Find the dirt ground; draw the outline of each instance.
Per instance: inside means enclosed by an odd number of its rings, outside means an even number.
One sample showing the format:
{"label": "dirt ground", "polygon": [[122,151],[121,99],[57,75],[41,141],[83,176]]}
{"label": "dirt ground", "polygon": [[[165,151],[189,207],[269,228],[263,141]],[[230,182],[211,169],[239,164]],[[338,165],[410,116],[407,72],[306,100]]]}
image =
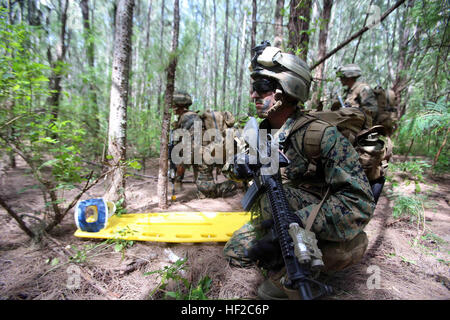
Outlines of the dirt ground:
{"label": "dirt ground", "polygon": [[[239,268],[230,266],[222,255],[223,243],[191,244],[173,244],[154,242],[136,242],[121,251],[116,251],[113,244],[105,244],[104,240],[82,239],[74,236],[76,228],[72,212],[67,215],[62,224],[39,244],[32,243],[2,207],[0,210],[0,300],[122,299],[127,300],[162,299],[162,292],[153,293],[162,279],[157,273],[145,274],[174,265],[177,258],[188,258],[182,276],[194,284],[208,276],[212,281],[210,290],[205,293],[209,299],[256,299],[256,289],[265,278],[257,268]],[[446,300],[450,298],[450,257],[450,216],[449,203],[450,180],[447,176],[428,177],[422,187],[422,192],[427,193],[429,206],[425,206],[425,229],[421,225],[404,218],[394,218],[392,213],[393,203],[386,195],[392,184],[387,184],[379,201],[374,216],[365,229],[369,238],[368,249],[361,263],[324,279],[336,291],[326,300]],[[0,191],[17,212],[31,214],[44,210],[44,205],[41,194],[26,171],[24,164],[19,161],[17,168],[8,170],[0,181]],[[195,184],[186,183],[177,194],[177,200],[169,207],[168,211],[236,211],[242,211],[240,201],[243,195],[241,191],[229,198],[209,199],[197,199]],[[128,213],[158,212],[156,194],[156,180],[139,176],[132,176],[127,179]],[[395,189],[409,195],[414,192],[414,184],[404,184],[405,176],[396,176],[395,180],[401,183]],[[82,199],[101,197],[103,193],[103,185],[99,184],[88,192]],[[157,175],[157,159],[150,159],[145,176]],[[188,171],[185,180],[192,180],[192,172]],[[26,219],[29,224],[37,223],[35,219]]]}

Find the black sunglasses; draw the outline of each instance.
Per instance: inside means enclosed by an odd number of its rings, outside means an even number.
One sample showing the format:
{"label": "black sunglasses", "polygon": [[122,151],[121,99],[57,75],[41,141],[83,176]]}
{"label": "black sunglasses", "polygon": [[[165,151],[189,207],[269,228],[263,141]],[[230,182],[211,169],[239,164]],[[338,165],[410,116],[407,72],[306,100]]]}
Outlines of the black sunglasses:
{"label": "black sunglasses", "polygon": [[275,91],[275,90],[277,86],[275,81],[263,78],[262,78],[255,80],[252,85],[253,87],[253,91],[255,91],[259,94],[264,93],[271,91]]}

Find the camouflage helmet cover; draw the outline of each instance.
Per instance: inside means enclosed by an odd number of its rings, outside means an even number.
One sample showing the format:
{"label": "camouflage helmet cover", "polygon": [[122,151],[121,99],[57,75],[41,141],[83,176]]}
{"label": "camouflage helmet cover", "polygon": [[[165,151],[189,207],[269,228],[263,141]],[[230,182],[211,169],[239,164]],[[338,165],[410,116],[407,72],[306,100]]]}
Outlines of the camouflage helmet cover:
{"label": "camouflage helmet cover", "polygon": [[[276,47],[271,47],[269,42],[265,41],[259,46],[252,49],[256,53],[249,68],[251,72],[250,76],[254,79],[261,77],[267,77],[275,79],[281,86],[288,95],[304,103],[308,98],[311,80],[312,80],[309,67],[303,60],[292,54],[282,53],[280,49]],[[259,52],[257,48],[261,48]]]}
{"label": "camouflage helmet cover", "polygon": [[189,107],[192,103],[192,99],[190,95],[188,93],[179,91],[173,94],[173,106],[174,108],[179,107]]}
{"label": "camouflage helmet cover", "polygon": [[387,100],[389,105],[391,106],[395,106],[397,103],[397,99],[394,91],[390,89],[388,89],[387,92]]}
{"label": "camouflage helmet cover", "polygon": [[338,77],[342,77],[351,78],[356,77],[356,78],[360,77],[362,73],[360,67],[356,64],[348,64],[346,65],[341,66],[337,69],[336,73]]}

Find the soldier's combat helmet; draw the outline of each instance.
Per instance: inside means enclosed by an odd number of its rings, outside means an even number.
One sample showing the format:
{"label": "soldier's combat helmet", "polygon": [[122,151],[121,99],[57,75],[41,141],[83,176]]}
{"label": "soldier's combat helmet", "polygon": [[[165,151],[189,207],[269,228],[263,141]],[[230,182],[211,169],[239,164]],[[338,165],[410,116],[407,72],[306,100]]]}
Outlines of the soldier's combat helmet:
{"label": "soldier's combat helmet", "polygon": [[188,93],[180,91],[178,91],[173,94],[173,106],[174,108],[179,107],[186,107],[186,108],[192,105],[192,99],[190,95]]}
{"label": "soldier's combat helmet", "polygon": [[361,76],[362,73],[360,67],[356,64],[345,64],[347,65],[340,66],[336,71],[337,78],[338,77],[353,78],[357,78]]}
{"label": "soldier's combat helmet", "polygon": [[310,70],[307,64],[295,55],[286,53],[282,53],[280,49],[276,47],[272,47],[268,41],[264,41],[259,45],[251,50],[254,54],[249,68],[251,72],[250,76],[255,80],[261,77],[266,77],[274,79],[280,84],[285,93],[297,100],[305,102],[308,98],[311,80],[312,80]]}

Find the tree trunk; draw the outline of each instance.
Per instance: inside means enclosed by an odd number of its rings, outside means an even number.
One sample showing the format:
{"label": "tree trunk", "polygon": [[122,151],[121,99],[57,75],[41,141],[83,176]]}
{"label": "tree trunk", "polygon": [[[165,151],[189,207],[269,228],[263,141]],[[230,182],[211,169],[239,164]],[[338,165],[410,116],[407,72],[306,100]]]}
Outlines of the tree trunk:
{"label": "tree trunk", "polygon": [[151,27],[152,5],[152,1],[150,0],[148,9],[147,18],[147,24],[145,40],[144,59],[146,60],[144,63],[144,73],[141,84],[140,97],[141,95],[141,104],[145,105],[147,110],[150,109],[152,93],[150,88],[150,84],[148,80],[149,66],[150,64],[146,62],[150,54],[150,31]]}
{"label": "tree trunk", "polygon": [[27,5],[28,13],[28,23],[32,26],[37,26],[41,25],[41,23],[38,10],[37,9],[36,0],[28,0],[28,7]]}
{"label": "tree trunk", "polygon": [[229,33],[228,25],[229,9],[229,0],[226,0],[225,3],[226,8],[225,9],[225,25],[224,46],[224,65],[223,72],[222,93],[222,99],[221,108],[223,107],[223,103],[227,102],[226,96],[227,80],[229,56],[229,38],[230,40]]}
{"label": "tree trunk", "polygon": [[408,14],[414,5],[414,0],[408,0],[407,6],[404,10],[399,32],[400,37],[399,45],[399,49],[397,61],[396,76],[392,88],[392,89],[399,100],[401,96],[401,90],[400,86],[404,83],[406,78],[402,71],[405,69],[407,53],[409,48],[408,44],[410,32],[410,28],[407,26],[408,18]]}
{"label": "tree trunk", "polygon": [[67,18],[68,0],[65,0],[62,4],[61,10],[60,21],[60,37],[59,42],[56,49],[56,60],[54,61],[49,47],[47,51],[49,62],[52,68],[52,73],[49,79],[49,83],[50,95],[48,98],[47,103],[49,106],[51,111],[50,111],[53,116],[52,122],[57,121],[59,114],[59,101],[62,89],[61,84],[62,77],[63,73],[63,62],[64,64],[67,48],[66,37],[67,29],[66,31]]}
{"label": "tree trunk", "polygon": [[[165,4],[165,0],[162,0],[161,11],[160,32],[160,41],[159,56],[162,57],[163,55],[163,47],[164,41],[163,43],[164,31],[164,18]],[[162,90],[162,77],[160,73],[159,72],[158,78],[159,76],[158,87],[158,93],[157,108],[159,114],[160,110],[162,102],[162,98],[161,94]]]}
{"label": "tree trunk", "polygon": [[[195,96],[197,96],[198,90],[197,84],[198,82],[198,63],[200,55],[200,51],[202,36],[205,23],[205,19],[203,16],[202,19],[200,29],[200,34],[198,35],[196,52],[194,66],[194,88]],[[202,13],[205,14],[206,4],[206,0],[204,0],[203,5]],[[203,101],[205,101],[204,98],[206,97],[203,97]]]}
{"label": "tree trunk", "polygon": [[[252,17],[251,36],[251,40],[250,47],[251,49],[255,47],[256,46],[256,42],[257,24],[257,2],[256,0],[252,0]],[[252,57],[252,53],[250,49],[250,60]]]}
{"label": "tree trunk", "polygon": [[88,119],[87,123],[88,123],[94,137],[98,136],[100,127],[99,120],[99,113],[97,101],[97,97],[94,84],[95,83],[94,70],[94,40],[92,34],[90,23],[89,10],[89,0],[81,0],[80,5],[82,13],[83,21],[84,34],[86,54],[89,70],[89,74],[91,74],[89,85],[89,101],[88,105],[90,110],[87,110]]}
{"label": "tree trunk", "polygon": [[105,198],[110,201],[116,202],[123,197],[124,201],[122,205],[126,206],[125,197],[125,175],[126,167],[124,163],[126,160],[126,139],[127,117],[127,110],[129,85],[129,76],[131,52],[132,24],[134,0],[119,0],[117,8],[115,41],[112,71],[112,82],[110,96],[110,106],[108,142],[108,153],[111,158],[108,161],[109,166],[115,168],[108,177],[108,186],[105,194]]}
{"label": "tree trunk", "polygon": [[[325,56],[327,48],[327,44],[329,25],[333,3],[333,0],[323,0],[323,8],[320,19],[321,20],[319,36],[318,53],[319,58]],[[323,80],[325,72],[325,61],[319,65],[315,74],[315,78],[317,79],[316,86],[317,86],[316,90],[317,93],[313,102],[314,105],[319,106],[320,99],[323,92],[324,82]],[[318,111],[322,111],[322,107],[318,107]]]}
{"label": "tree trunk", "polygon": [[294,54],[298,55],[302,59],[306,61],[308,52],[309,40],[309,27],[311,11],[311,0],[291,0],[290,5],[290,15],[288,28],[289,32],[289,37],[288,46]]}
{"label": "tree trunk", "polygon": [[170,120],[170,108],[172,104],[175,85],[175,76],[177,64],[177,54],[179,30],[180,15],[179,12],[179,0],[174,0],[174,18],[173,33],[171,53],[169,64],[167,68],[167,78],[165,94],[165,101],[162,125],[160,145],[159,173],[158,177],[157,192],[159,203],[159,207],[162,209],[167,209],[168,205],[167,196],[167,187],[168,179],[167,175],[168,169],[168,140]]}
{"label": "tree trunk", "polygon": [[450,131],[450,127],[448,127],[446,132],[442,143],[439,149],[434,158],[433,163],[433,167],[435,166],[442,151],[446,144],[447,139],[449,131]]}
{"label": "tree trunk", "polygon": [[273,46],[277,47],[282,48],[283,38],[283,15],[282,11],[284,8],[284,0],[278,0],[276,1],[275,14],[275,37],[274,41]]}
{"label": "tree trunk", "polygon": [[0,195],[0,206],[1,206],[7,211],[10,216],[14,218],[18,224],[20,228],[21,229],[31,238],[35,238],[36,235],[35,235],[31,229],[29,229],[17,213],[6,203],[5,199],[2,198],[1,193]]}
{"label": "tree trunk", "polygon": [[240,65],[240,69],[238,83],[238,88],[236,92],[237,96],[237,100],[236,113],[238,115],[240,114],[241,100],[242,87],[243,81],[243,75],[245,71],[245,58],[248,45],[248,40],[246,36],[246,31],[247,15],[246,11],[243,12],[244,16],[242,28],[241,43],[241,49],[240,47],[241,53],[242,61]]}
{"label": "tree trunk", "polygon": [[213,104],[213,108],[214,110],[217,106],[217,96],[218,68],[218,64],[219,66],[218,59],[217,39],[216,32],[217,19],[216,16],[216,2],[217,1],[213,0],[213,49],[214,63],[215,67],[213,68],[214,72],[213,80],[214,82],[214,87],[213,98],[214,96]]}
{"label": "tree trunk", "polygon": [[[256,0],[252,0],[252,18],[251,33],[250,37],[251,41],[250,46],[250,60],[252,57],[252,50],[256,45],[257,22],[257,4]],[[249,95],[251,96],[252,92],[252,86],[253,80],[250,76],[250,90]],[[251,100],[251,98],[250,97],[250,102]]]}

